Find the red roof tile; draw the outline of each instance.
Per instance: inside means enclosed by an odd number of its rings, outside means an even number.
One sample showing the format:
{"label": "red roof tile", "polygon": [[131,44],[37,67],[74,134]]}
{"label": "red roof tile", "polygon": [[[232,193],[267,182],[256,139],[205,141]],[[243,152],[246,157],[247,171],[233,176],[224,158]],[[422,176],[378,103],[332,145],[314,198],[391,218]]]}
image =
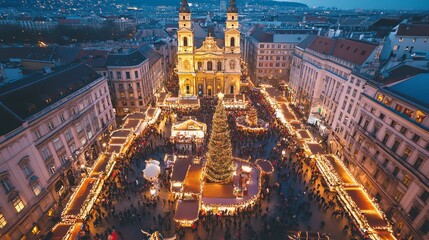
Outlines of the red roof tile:
{"label": "red roof tile", "polygon": [[318,36],[310,45],[308,48],[315,51],[326,55],[330,55],[335,57],[355,64],[362,65],[369,57],[375,49],[377,45],[365,42],[348,39],[335,39],[323,37]]}

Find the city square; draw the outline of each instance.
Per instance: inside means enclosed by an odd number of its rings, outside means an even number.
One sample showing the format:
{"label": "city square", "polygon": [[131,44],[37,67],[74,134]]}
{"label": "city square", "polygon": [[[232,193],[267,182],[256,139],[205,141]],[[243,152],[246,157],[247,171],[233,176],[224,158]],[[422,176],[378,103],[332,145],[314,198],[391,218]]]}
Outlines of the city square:
{"label": "city square", "polygon": [[424,240],[429,238],[429,107],[429,6],[414,0],[406,6],[394,0],[382,9],[371,9],[377,2],[337,3],[333,6],[314,6],[300,2],[257,0],[157,0],[68,1],[0,0],[0,192],[0,240],[30,240],[221,239],[285,239]]}

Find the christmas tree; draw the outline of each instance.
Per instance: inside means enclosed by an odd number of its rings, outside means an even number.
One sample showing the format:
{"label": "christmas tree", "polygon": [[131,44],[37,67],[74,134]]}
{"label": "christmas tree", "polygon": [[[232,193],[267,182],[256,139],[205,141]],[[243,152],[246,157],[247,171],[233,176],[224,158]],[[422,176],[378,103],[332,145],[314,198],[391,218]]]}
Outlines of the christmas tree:
{"label": "christmas tree", "polygon": [[258,118],[257,114],[257,110],[253,107],[251,107],[246,118],[246,120],[249,126],[253,127],[257,126]]}
{"label": "christmas tree", "polygon": [[220,96],[214,115],[213,119],[212,130],[209,142],[207,154],[207,161],[205,167],[205,174],[207,182],[218,183],[228,183],[232,182],[233,178],[234,166],[232,160],[232,147],[229,127],[225,110],[222,101],[222,97]]}

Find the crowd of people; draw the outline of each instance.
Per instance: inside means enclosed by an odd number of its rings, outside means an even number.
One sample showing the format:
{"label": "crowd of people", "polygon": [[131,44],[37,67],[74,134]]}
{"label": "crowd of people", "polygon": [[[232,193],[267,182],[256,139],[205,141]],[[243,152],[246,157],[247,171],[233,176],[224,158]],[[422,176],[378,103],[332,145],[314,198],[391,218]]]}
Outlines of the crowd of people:
{"label": "crowd of people", "polygon": [[[303,229],[310,231],[323,231],[326,227],[326,220],[343,224],[344,236],[351,237],[360,236],[352,221],[342,209],[335,196],[327,190],[317,169],[298,144],[296,137],[290,134],[285,126],[275,118],[274,110],[259,91],[247,91],[247,95],[258,112],[258,117],[269,123],[268,131],[261,133],[238,130],[234,119],[247,113],[242,110],[228,110],[228,120],[230,125],[234,156],[254,161],[259,158],[269,159],[275,168],[275,173],[272,177],[266,176],[261,193],[261,200],[252,208],[237,212],[232,215],[224,215],[217,213],[200,213],[199,220],[189,230],[195,235],[195,239],[278,239],[278,236],[285,236],[288,231]],[[141,171],[144,167],[145,160],[152,158],[162,160],[166,153],[173,154],[181,151],[170,141],[167,130],[173,123],[173,115],[178,119],[188,116],[193,116],[199,121],[206,123],[208,128],[205,144],[198,150],[192,150],[189,154],[203,155],[205,151],[211,130],[211,122],[216,105],[216,98],[201,98],[199,109],[177,109],[163,110],[157,122],[135,139],[129,148],[129,152],[119,158],[111,176],[105,183],[104,189],[85,223],[84,228],[92,239],[107,239],[115,228],[120,238],[126,225],[139,226],[147,226],[147,232],[160,231],[165,235],[176,235],[179,239],[183,239],[187,230],[177,227],[172,218],[175,208],[175,200],[169,193],[168,175],[161,170],[160,194],[152,196],[148,193],[152,183],[143,178]],[[315,211],[329,216],[320,220],[316,229],[312,221]]]}

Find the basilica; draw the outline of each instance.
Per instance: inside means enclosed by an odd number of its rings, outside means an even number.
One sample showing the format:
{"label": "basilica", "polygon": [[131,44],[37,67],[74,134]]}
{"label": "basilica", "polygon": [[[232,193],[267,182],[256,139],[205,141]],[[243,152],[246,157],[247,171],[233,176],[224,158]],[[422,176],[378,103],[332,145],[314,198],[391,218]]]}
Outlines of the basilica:
{"label": "basilica", "polygon": [[238,19],[238,9],[236,5],[235,0],[231,0],[227,9],[227,17],[224,32],[223,41],[217,41],[218,39],[209,32],[201,44],[197,44],[195,40],[193,23],[191,17],[191,12],[187,0],[182,0],[179,11],[179,27],[177,32],[178,42],[178,49],[177,54],[178,58],[177,69],[179,80],[180,89],[179,96],[184,97],[196,96],[194,97],[213,96],[219,93],[228,94],[238,94],[240,91],[240,78],[241,74],[240,59],[240,35]]}

